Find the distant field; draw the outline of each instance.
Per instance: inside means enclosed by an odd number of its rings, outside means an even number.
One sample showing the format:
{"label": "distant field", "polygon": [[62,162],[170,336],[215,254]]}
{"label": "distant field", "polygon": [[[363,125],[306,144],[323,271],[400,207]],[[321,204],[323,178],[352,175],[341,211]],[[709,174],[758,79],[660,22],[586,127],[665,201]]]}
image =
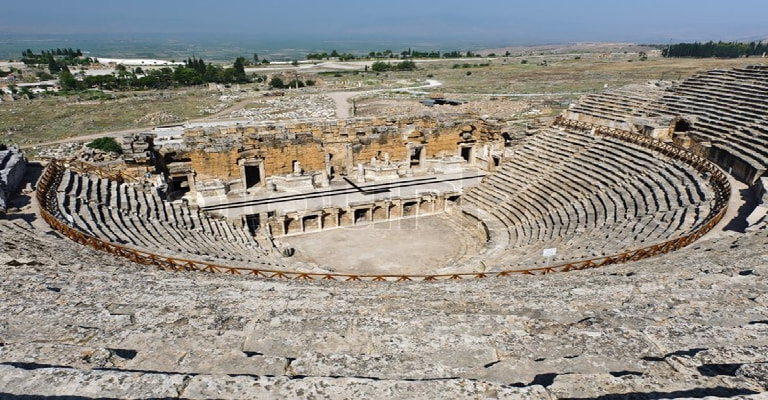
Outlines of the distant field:
{"label": "distant field", "polygon": [[[500,57],[490,60],[467,60],[419,64],[420,69],[414,72],[388,73],[390,79],[419,77],[439,80],[443,85],[440,90],[448,93],[465,94],[553,93],[564,92],[593,92],[628,84],[661,79],[663,74],[665,80],[684,78],[696,72],[716,68],[725,68],[743,65],[760,60],[738,59],[666,59],[658,58],[641,61],[631,57],[622,55],[611,58],[597,58],[592,55],[580,55],[581,59],[577,59],[573,56],[542,56],[507,58]],[[478,66],[489,62],[490,66]],[[463,64],[469,64],[469,68],[463,68]],[[544,61],[548,62],[546,66],[541,65]],[[521,64],[522,60],[526,60],[527,64]]]}
{"label": "distant field", "polygon": [[[365,72],[362,63],[359,69],[318,74],[302,69],[297,76],[302,79],[318,79],[323,81],[313,88],[287,90],[287,96],[328,91],[361,91],[419,85],[427,79],[440,80],[442,87],[425,90],[444,93],[450,97],[472,100],[481,100],[513,94],[557,94],[549,97],[548,115],[553,115],[583,94],[663,78],[669,80],[685,78],[697,72],[715,68],[726,68],[760,62],[764,59],[670,59],[652,58],[646,61],[639,61],[636,54],[599,53],[575,55],[542,55],[484,59],[443,60],[419,63],[416,72]],[[0,103],[0,141],[29,145],[83,135],[143,127],[210,116],[237,102],[247,110],[265,106],[248,101],[253,97],[261,98],[268,89],[264,83],[260,85],[261,92],[256,92],[252,84],[243,86],[242,91],[229,89],[222,93],[196,88],[107,94],[112,99],[101,99],[99,94],[40,97],[34,99]],[[419,105],[417,101],[428,95],[395,90],[363,95],[371,105],[378,99]],[[282,73],[265,70],[265,74]],[[514,100],[527,101],[526,96]],[[382,113],[392,108],[382,107]]]}
{"label": "distant field", "polygon": [[[114,100],[90,100],[88,95],[39,97],[31,101],[24,100],[0,103],[0,142],[10,142],[26,145],[76,136],[101,132],[127,129],[153,125],[152,115],[174,116],[181,120],[209,115],[205,109],[219,103],[218,96],[198,88],[172,91],[133,92],[116,94]],[[158,123],[171,122],[167,120]]]}

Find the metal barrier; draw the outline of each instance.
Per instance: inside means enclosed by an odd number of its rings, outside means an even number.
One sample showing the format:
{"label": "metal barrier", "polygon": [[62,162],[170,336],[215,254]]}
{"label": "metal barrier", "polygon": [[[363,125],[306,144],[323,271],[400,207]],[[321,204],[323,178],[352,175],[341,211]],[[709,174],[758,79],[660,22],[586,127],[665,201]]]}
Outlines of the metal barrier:
{"label": "metal barrier", "polygon": [[500,277],[515,275],[539,275],[588,269],[643,259],[681,249],[696,241],[718,224],[726,213],[731,190],[729,182],[724,172],[710,161],[675,146],[650,138],[610,128],[564,119],[559,116],[554,125],[575,129],[593,131],[598,134],[613,137],[648,148],[687,163],[703,174],[710,173],[710,181],[715,194],[715,204],[701,225],[689,234],[646,247],[617,254],[545,267],[528,268],[490,272],[420,275],[410,275],[319,273],[244,268],[209,263],[201,261],[163,256],[148,251],[130,248],[91,236],[70,226],[54,215],[59,214],[55,189],[67,168],[95,174],[105,178],[113,177],[121,181],[125,178],[121,175],[103,171],[99,172],[97,167],[78,162],[72,162],[66,167],[62,162],[53,160],[48,164],[37,185],[37,198],[41,206],[40,211],[43,218],[52,228],[78,243],[137,263],[174,271],[196,271],[212,273],[225,273],[235,275],[249,275],[265,278],[307,280],[357,281],[420,281],[459,280],[477,278]]}

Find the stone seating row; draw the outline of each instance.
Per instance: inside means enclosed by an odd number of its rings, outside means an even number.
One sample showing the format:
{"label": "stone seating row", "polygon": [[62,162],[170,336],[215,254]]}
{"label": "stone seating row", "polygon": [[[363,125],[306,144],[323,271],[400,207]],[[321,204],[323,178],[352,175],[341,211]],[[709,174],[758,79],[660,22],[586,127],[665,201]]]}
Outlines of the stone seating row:
{"label": "stone seating row", "polygon": [[658,214],[645,216],[632,220],[627,220],[625,224],[615,224],[609,227],[604,227],[580,230],[574,234],[559,236],[543,242],[535,242],[528,245],[513,248],[508,251],[508,257],[499,264],[515,265],[523,267],[539,267],[545,265],[547,261],[542,255],[542,249],[547,248],[557,248],[557,255],[550,260],[551,265],[575,260],[595,258],[616,254],[666,240],[671,233],[678,232],[680,226],[690,222],[696,218],[696,212],[690,208],[681,208]]}
{"label": "stone seating row", "polygon": [[739,111],[745,114],[750,114],[757,118],[761,118],[760,110],[764,108],[768,102],[761,94],[755,94],[747,93],[743,90],[730,87],[726,90],[722,90],[723,86],[719,84],[695,83],[687,83],[687,82],[669,91],[670,95],[693,97],[697,98],[707,103],[721,106],[726,110],[730,110]]}
{"label": "stone seating row", "polygon": [[163,201],[156,195],[138,191],[128,185],[104,179],[85,176],[66,170],[59,183],[57,196],[60,212],[71,225],[87,234],[111,242],[156,253],[170,257],[191,259],[214,263],[260,268],[280,267],[280,263],[269,249],[260,248],[257,243],[244,229],[236,228],[227,222],[206,217],[183,205]]}
{"label": "stone seating row", "polygon": [[[693,124],[689,132],[697,141],[709,141],[716,148],[742,161],[758,174],[768,168],[768,115],[765,111],[768,107],[768,68],[747,67],[724,70],[714,70],[697,74],[670,88],[654,98],[652,92],[645,103],[634,94],[622,90],[606,92],[587,96],[578,104],[568,111],[612,123],[628,124],[632,117],[653,117],[660,116],[689,118]],[[712,158],[720,159],[718,154],[713,153]],[[745,174],[744,179],[754,179]]]}
{"label": "stone seating row", "polygon": [[514,254],[530,255],[547,246],[565,246],[562,250],[577,249],[569,256],[589,257],[599,255],[597,250],[617,252],[684,234],[696,228],[708,214],[714,195],[704,179],[687,165],[638,146],[615,139],[580,132],[548,128],[511,153],[510,160],[495,173],[485,178],[482,184],[467,191],[463,197],[462,204],[482,209],[506,227],[509,240],[506,255],[498,262],[513,263],[524,260]]}

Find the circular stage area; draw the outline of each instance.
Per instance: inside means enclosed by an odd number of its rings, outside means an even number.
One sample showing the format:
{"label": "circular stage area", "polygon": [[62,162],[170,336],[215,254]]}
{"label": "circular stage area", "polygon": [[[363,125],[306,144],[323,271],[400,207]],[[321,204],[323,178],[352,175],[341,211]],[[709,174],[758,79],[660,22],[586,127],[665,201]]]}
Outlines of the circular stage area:
{"label": "circular stage area", "polygon": [[295,248],[296,252],[294,256],[297,260],[311,263],[333,272],[355,274],[413,275],[436,273],[449,270],[467,257],[475,254],[484,244],[479,241],[479,237],[465,234],[451,223],[446,215],[432,215],[415,218],[408,218],[358,226],[347,227],[312,233],[283,237],[279,239],[283,244]]}

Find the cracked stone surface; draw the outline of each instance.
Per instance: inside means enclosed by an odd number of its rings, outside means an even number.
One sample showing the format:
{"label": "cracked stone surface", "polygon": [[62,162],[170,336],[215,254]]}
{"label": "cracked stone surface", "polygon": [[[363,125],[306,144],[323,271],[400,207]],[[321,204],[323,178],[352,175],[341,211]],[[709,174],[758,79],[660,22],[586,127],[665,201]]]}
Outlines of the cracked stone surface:
{"label": "cracked stone surface", "polygon": [[119,260],[60,238],[35,220],[32,226],[10,214],[0,225],[0,398],[14,395],[134,398],[149,397],[222,398],[434,398],[436,393],[445,398],[561,398],[760,397],[768,388],[768,230],[733,235],[696,243],[681,251],[639,262],[571,273],[472,280],[410,283],[281,281],[200,273],[172,273]]}

